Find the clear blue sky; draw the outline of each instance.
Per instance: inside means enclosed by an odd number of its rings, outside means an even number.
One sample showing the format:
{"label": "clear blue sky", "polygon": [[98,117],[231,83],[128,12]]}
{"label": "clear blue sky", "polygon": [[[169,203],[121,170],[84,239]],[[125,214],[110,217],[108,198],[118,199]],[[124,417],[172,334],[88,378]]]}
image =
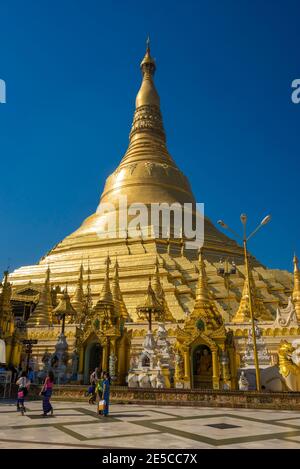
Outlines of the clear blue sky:
{"label": "clear blue sky", "polygon": [[241,212],[247,212],[253,228],[269,211],[274,218],[251,242],[251,252],[268,266],[291,269],[293,250],[300,252],[299,181],[299,135],[300,105],[293,104],[290,97],[292,79],[300,78],[299,29],[300,2],[271,0],[167,1],[32,0],[26,1],[3,0],[1,4],[0,53],[0,78],[7,82],[7,104],[0,106],[0,144],[1,166],[0,201],[0,269],[4,269],[9,261],[11,268],[35,262],[59,241],[79,226],[83,219],[95,210],[106,178],[118,164],[127,147],[135,97],[140,83],[139,63],[144,53],[146,35],[150,33],[153,54],[157,62],[156,82],[160,97],[170,153],[189,179],[198,202],[204,202],[207,215],[214,221],[223,218],[237,230],[241,229],[239,218]]}

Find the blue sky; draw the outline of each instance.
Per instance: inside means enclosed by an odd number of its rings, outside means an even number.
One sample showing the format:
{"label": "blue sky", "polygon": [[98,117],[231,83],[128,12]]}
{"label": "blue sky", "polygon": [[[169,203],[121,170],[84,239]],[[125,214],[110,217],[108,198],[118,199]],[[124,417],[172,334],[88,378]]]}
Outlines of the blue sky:
{"label": "blue sky", "polygon": [[0,145],[1,167],[0,202],[0,269],[34,263],[59,241],[78,227],[85,218],[95,210],[107,176],[114,170],[126,150],[136,94],[140,83],[139,63],[144,53],[146,36],[150,32],[152,52],[157,62],[156,84],[160,95],[169,151],[189,179],[198,202],[204,202],[206,213],[215,223],[221,217],[236,230],[241,229],[239,218],[241,212],[246,212],[253,227],[269,212],[274,219],[251,241],[250,250],[268,267],[291,269],[294,249],[300,254],[299,179],[299,135],[300,103],[296,105],[291,102],[291,81],[300,77],[299,32],[300,3],[295,1],[248,0],[198,1],[139,1],[55,0],[5,1],[1,3],[0,54],[0,77],[7,83],[7,103],[0,106]]}

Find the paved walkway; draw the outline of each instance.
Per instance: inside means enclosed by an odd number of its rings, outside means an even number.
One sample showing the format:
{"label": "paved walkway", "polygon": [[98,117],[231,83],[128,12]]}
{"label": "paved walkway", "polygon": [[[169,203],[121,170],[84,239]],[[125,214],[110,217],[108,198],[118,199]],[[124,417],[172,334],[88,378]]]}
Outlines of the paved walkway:
{"label": "paved walkway", "polygon": [[41,402],[28,402],[26,416],[17,413],[14,404],[0,403],[0,448],[153,448],[157,449],[176,448],[295,448],[300,449],[300,412],[292,411],[250,410],[242,409],[174,407],[169,406],[127,405],[112,405],[110,418],[97,417],[95,411],[96,407],[80,402],[54,402],[54,416],[45,418],[41,417]]}

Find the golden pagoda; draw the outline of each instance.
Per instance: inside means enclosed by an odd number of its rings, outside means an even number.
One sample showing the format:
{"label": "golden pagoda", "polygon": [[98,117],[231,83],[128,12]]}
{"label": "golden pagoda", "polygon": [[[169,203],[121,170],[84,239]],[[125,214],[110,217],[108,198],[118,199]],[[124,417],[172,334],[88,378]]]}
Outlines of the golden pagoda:
{"label": "golden pagoda", "polygon": [[250,308],[249,301],[250,303],[249,289],[249,282],[250,283],[252,301],[252,305],[254,312],[254,316],[256,320],[261,321],[271,321],[275,320],[270,311],[268,311],[262,299],[259,295],[257,291],[253,277],[250,270],[250,276],[249,274],[250,282],[248,280],[247,272],[246,275],[242,295],[239,307],[231,322],[238,323],[250,322],[251,318],[250,313]]}
{"label": "golden pagoda", "polygon": [[[170,342],[181,344],[182,359],[185,363],[184,386],[195,384],[191,367],[194,352],[188,341],[195,336],[205,335],[205,346],[214,348],[215,374],[212,380],[216,388],[235,378],[235,371],[231,370],[230,379],[218,375],[218,355],[226,351],[232,354],[233,347],[225,346],[229,329],[233,333],[237,357],[245,351],[245,338],[249,331],[245,278],[244,253],[242,247],[218,230],[206,216],[204,223],[204,243],[199,262],[196,249],[187,249],[184,230],[176,237],[172,218],[167,237],[155,236],[162,229],[161,222],[156,226],[150,221],[140,226],[139,232],[132,233],[123,227],[121,220],[125,218],[130,222],[134,218],[128,208],[134,203],[143,204],[148,207],[153,204],[192,204],[194,214],[196,202],[187,178],[178,167],[168,151],[160,106],[160,99],[154,83],[156,67],[148,41],[145,55],[140,65],[143,80],[136,97],[134,115],[129,137],[129,145],[117,168],[108,177],[96,211],[85,219],[79,228],[57,244],[35,265],[20,267],[10,274],[9,279],[12,286],[12,304],[31,304],[35,306],[28,320],[29,336],[42,340],[35,358],[39,364],[47,339],[50,335],[49,350],[54,347],[58,331],[48,329],[52,322],[51,288],[68,286],[73,307],[81,317],[80,324],[69,325],[67,330],[69,347],[76,346],[80,353],[80,375],[86,380],[92,366],[101,361],[103,366],[108,367],[110,349],[119,357],[123,382],[129,355],[140,350],[149,325],[139,316],[144,297],[149,294],[149,277],[153,278],[151,289],[164,313]],[[263,335],[270,339],[268,351],[276,356],[281,336],[290,339],[300,332],[295,326],[272,327],[278,309],[285,307],[292,292],[290,272],[273,269],[268,269],[250,255],[259,321]],[[235,262],[236,270],[228,285],[218,273],[219,258],[227,258]],[[111,284],[110,278],[110,259],[107,252],[114,252],[117,259]],[[116,236],[107,236],[107,226],[112,226],[116,219],[118,230]],[[293,300],[299,316],[298,290],[295,282]],[[232,322],[228,314],[228,297],[233,316],[243,321]],[[196,326],[195,317],[204,323],[205,333]],[[152,325],[154,334],[160,319],[158,314]],[[88,275],[84,276],[83,266],[88,263]],[[181,330],[187,344],[179,340]],[[217,330],[220,336],[212,339]],[[126,202],[120,206],[120,199]],[[51,287],[49,281],[51,267]]]}
{"label": "golden pagoda", "polygon": [[37,325],[48,326],[52,325],[53,320],[52,315],[52,308],[53,308],[51,296],[50,275],[50,268],[48,267],[46,271],[46,277],[43,290],[42,291],[37,305],[34,311],[28,320],[27,324],[30,327]]}

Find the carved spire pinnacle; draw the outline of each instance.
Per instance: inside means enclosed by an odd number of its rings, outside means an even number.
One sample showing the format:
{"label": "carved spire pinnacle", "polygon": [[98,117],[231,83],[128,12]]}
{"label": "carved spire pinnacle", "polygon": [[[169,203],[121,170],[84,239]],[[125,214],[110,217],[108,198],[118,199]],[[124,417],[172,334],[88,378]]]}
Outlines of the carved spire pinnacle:
{"label": "carved spire pinnacle", "polygon": [[120,316],[121,317],[126,320],[129,317],[127,309],[123,299],[119,281],[119,265],[117,259],[116,260],[114,268],[114,274],[112,282],[112,293],[114,304],[115,302],[116,309]]}
{"label": "carved spire pinnacle", "polygon": [[206,270],[202,249],[199,252],[199,258],[198,265],[199,273],[196,291],[196,298],[194,308],[191,314],[186,319],[186,327],[194,330],[195,327],[199,327],[201,330],[205,330],[208,334],[224,325],[223,324],[222,318],[210,293],[208,286]]}
{"label": "carved spire pinnacle", "polygon": [[155,268],[153,279],[153,289],[157,298],[161,301],[163,301],[164,297],[164,294],[162,286],[160,280],[159,267],[159,263],[158,258],[156,255]]}
{"label": "carved spire pinnacle", "polygon": [[83,287],[83,274],[84,270],[82,262],[79,270],[79,274],[76,287],[74,293],[72,297],[72,302],[71,300],[72,305],[80,316],[83,312],[85,299]]}
{"label": "carved spire pinnacle", "polygon": [[108,303],[112,303],[113,302],[112,291],[111,293],[109,274],[111,261],[109,256],[108,254],[105,262],[106,266],[106,269],[104,281],[101,293],[100,294],[99,300],[102,302]]}
{"label": "carved spire pinnacle", "polygon": [[295,253],[293,260],[294,266],[294,286],[292,294],[292,298],[294,305],[298,322],[300,322],[300,274],[298,262],[298,259]]}
{"label": "carved spire pinnacle", "polygon": [[51,297],[50,274],[50,268],[49,265],[46,271],[46,275],[43,289],[40,295],[39,301],[35,309],[31,315],[27,323],[29,327],[33,327],[37,325],[51,325],[53,321],[52,316],[52,302]]}
{"label": "carved spire pinnacle", "polygon": [[[270,311],[268,311],[256,287],[254,279],[250,269],[250,283],[252,303],[253,310],[255,319],[259,321],[271,321],[274,319]],[[250,322],[250,300],[248,283],[248,276],[246,272],[242,295],[238,310],[237,311],[232,320],[232,322],[237,323]]]}
{"label": "carved spire pinnacle", "polygon": [[0,326],[2,323],[2,329],[6,329],[5,328],[6,323],[12,319],[12,312],[11,303],[10,303],[12,291],[10,282],[8,280],[9,273],[8,270],[4,272],[4,280],[2,286],[2,290],[0,296]]}
{"label": "carved spire pinnacle", "polygon": [[207,281],[207,277],[205,263],[203,256],[202,249],[200,249],[199,252],[198,265],[199,273],[197,286],[196,291],[196,303],[205,302],[209,302],[210,300],[210,293],[208,287]]}

